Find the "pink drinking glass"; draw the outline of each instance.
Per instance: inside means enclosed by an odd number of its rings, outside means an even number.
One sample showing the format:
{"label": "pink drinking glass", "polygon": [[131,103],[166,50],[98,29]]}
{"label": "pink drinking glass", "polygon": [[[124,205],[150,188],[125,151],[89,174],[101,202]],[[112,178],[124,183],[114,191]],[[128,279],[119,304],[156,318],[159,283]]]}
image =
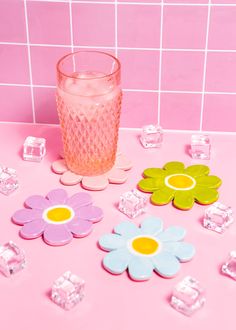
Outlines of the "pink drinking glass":
{"label": "pink drinking glass", "polygon": [[122,93],[120,85],[120,63],[118,59],[111,55],[106,53],[95,51],[81,51],[69,54],[60,59],[57,65],[57,91],[56,95],[57,107],[61,128],[65,160],[68,167],[73,173],[89,176],[97,175],[105,173],[113,167],[116,156],[121,107]]}

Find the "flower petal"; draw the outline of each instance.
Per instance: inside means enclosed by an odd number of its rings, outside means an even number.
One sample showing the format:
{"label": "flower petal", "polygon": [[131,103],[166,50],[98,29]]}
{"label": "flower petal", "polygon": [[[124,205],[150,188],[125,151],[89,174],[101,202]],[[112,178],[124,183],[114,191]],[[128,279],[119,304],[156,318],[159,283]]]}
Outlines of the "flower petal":
{"label": "flower petal", "polygon": [[134,223],[126,221],[127,222],[122,222],[117,225],[114,227],[114,231],[115,233],[120,235],[126,238],[131,238],[135,236],[137,236],[141,234],[140,228],[137,227]]}
{"label": "flower petal", "polygon": [[196,186],[193,191],[194,196],[198,203],[199,202],[201,204],[205,204],[205,205],[213,203],[218,200],[219,196],[219,193],[214,189],[208,188],[206,187]]}
{"label": "flower petal", "polygon": [[149,235],[154,235],[154,236],[160,233],[163,229],[163,221],[160,219],[156,217],[150,217],[146,219],[141,223],[141,227],[142,233]]}
{"label": "flower petal", "polygon": [[165,243],[163,249],[168,252],[171,253],[177,257],[181,262],[185,262],[191,260],[195,254],[195,247],[189,243],[185,242],[167,242],[169,243]]}
{"label": "flower petal", "polygon": [[64,204],[65,200],[66,202],[67,196],[67,192],[63,189],[55,189],[53,190],[52,190],[48,193],[46,197],[54,204]]}
{"label": "flower petal", "polygon": [[174,206],[180,209],[185,210],[191,209],[194,204],[194,199],[193,192],[191,191],[182,191],[178,190],[180,191],[176,191],[173,202]]}
{"label": "flower petal", "polygon": [[197,183],[198,186],[201,186],[211,188],[218,188],[221,184],[222,183],[221,179],[216,176],[212,175],[210,176],[204,176],[198,177],[195,179]]}
{"label": "flower petal", "polygon": [[83,206],[91,205],[92,203],[92,198],[90,194],[84,192],[80,192],[73,195],[67,199],[66,204],[67,205],[73,208],[73,209],[77,209]]}
{"label": "flower petal", "polygon": [[208,175],[210,171],[209,167],[205,165],[200,165],[200,164],[198,165],[192,165],[188,167],[184,170],[185,173],[191,176],[196,177],[207,175]]}
{"label": "flower petal", "polygon": [[155,271],[160,275],[164,277],[172,277],[176,275],[180,269],[180,264],[178,260],[175,256],[168,252],[164,252],[164,251],[152,258],[153,264],[155,268]]}
{"label": "flower petal", "polygon": [[20,235],[24,238],[29,239],[33,239],[38,237],[42,235],[46,226],[47,226],[46,222],[41,219],[39,219],[27,223],[22,227],[20,231]]}
{"label": "flower petal", "polygon": [[138,184],[139,189],[145,192],[152,192],[156,190],[161,188],[163,186],[162,181],[161,179],[151,178],[147,178],[140,180]]}
{"label": "flower petal", "polygon": [[52,169],[55,173],[59,174],[63,174],[64,172],[68,171],[68,168],[66,164],[64,159],[59,159],[61,160],[58,160],[52,163]]}
{"label": "flower petal", "polygon": [[132,168],[132,162],[127,158],[126,157],[126,156],[122,154],[118,154],[116,159],[114,167],[119,168],[117,169],[128,170]]}
{"label": "flower petal", "polygon": [[113,168],[107,173],[108,177],[110,183],[114,183],[119,184],[124,183],[127,179],[128,178],[127,174],[124,170],[116,168]]}
{"label": "flower petal", "polygon": [[145,169],[143,173],[144,177],[149,178],[158,178],[163,177],[167,175],[166,171],[160,168],[149,168]]}
{"label": "flower petal", "polygon": [[164,205],[169,203],[174,197],[175,191],[172,189],[168,187],[165,187],[157,191],[154,191],[151,197],[151,202],[156,205]]}
{"label": "flower petal", "polygon": [[39,195],[33,195],[26,199],[25,204],[29,207],[33,209],[43,210],[53,205],[52,204],[50,201],[43,197]]}
{"label": "flower petal", "polygon": [[73,237],[71,232],[69,231],[65,225],[47,225],[44,231],[43,236],[44,240],[47,244],[55,246],[59,246],[67,244],[71,241]]}
{"label": "flower petal", "polygon": [[153,269],[153,265],[149,258],[137,257],[139,256],[133,256],[130,261],[128,267],[129,274],[131,278],[132,279],[136,281],[142,281],[150,279],[152,275]]}
{"label": "flower petal", "polygon": [[93,226],[91,221],[84,220],[80,219],[77,219],[73,220],[67,224],[67,228],[72,232],[74,237],[84,237],[90,234],[92,230],[92,226]]}
{"label": "flower petal", "polygon": [[159,239],[164,242],[173,241],[180,241],[184,238],[186,234],[186,230],[184,228],[176,226],[172,226],[161,232],[158,236],[157,234],[158,239]]}
{"label": "flower petal", "polygon": [[102,249],[107,251],[111,251],[122,247],[125,246],[126,241],[119,235],[115,234],[106,234],[99,238],[99,244]]}
{"label": "flower petal", "polygon": [[74,173],[68,170],[65,172],[64,172],[60,179],[60,182],[65,185],[75,185],[82,181],[82,176]]}
{"label": "flower petal", "polygon": [[107,187],[109,183],[108,179],[106,175],[101,175],[99,176],[95,176],[87,177],[85,176],[82,180],[82,184],[83,188],[90,190],[103,190]]}
{"label": "flower petal", "polygon": [[131,255],[130,254],[126,248],[123,248],[109,252],[104,258],[103,261],[103,265],[105,269],[113,274],[120,274],[124,272],[127,268],[130,260],[131,259]]}
{"label": "flower petal", "polygon": [[103,213],[102,209],[98,207],[90,205],[82,207],[78,210],[78,217],[81,219],[88,220],[93,222],[97,222],[101,220],[102,219],[104,214]]}
{"label": "flower petal", "polygon": [[169,162],[165,164],[163,168],[166,170],[175,171],[180,171],[184,170],[184,166],[185,167],[183,163],[181,162],[175,161],[171,161],[173,162]]}
{"label": "flower petal", "polygon": [[42,211],[38,210],[26,209],[22,209],[15,212],[12,217],[13,222],[17,224],[22,225],[31,221],[38,219],[42,217]]}

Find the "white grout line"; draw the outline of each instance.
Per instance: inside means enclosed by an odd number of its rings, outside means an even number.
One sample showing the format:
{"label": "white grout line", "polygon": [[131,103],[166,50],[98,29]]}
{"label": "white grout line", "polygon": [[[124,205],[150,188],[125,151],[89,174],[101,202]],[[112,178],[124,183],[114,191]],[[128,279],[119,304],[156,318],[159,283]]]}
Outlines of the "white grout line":
{"label": "white grout line", "polygon": [[[150,1],[151,2],[137,2],[133,1],[127,2],[122,2],[118,1],[117,4],[120,5],[130,5],[145,6],[143,5],[150,6],[161,6],[161,0],[159,3]],[[204,6],[204,7],[208,6],[208,4],[206,3],[178,3],[174,2],[174,3],[163,2],[163,5],[166,6]],[[87,4],[91,4],[91,2],[94,4],[109,4],[111,5],[115,3],[110,1],[109,2],[99,1],[88,1],[77,0],[71,2],[78,3]],[[234,3],[212,3],[209,5],[218,7],[220,6],[234,7],[236,6],[236,4]]]}
{"label": "white grout line", "polygon": [[24,84],[10,83],[0,83],[0,86],[15,87],[31,87],[31,85],[29,84]]}
{"label": "white grout line", "polygon": [[[159,3],[150,1],[151,2],[144,2],[146,3],[138,2],[118,2],[119,5],[134,5],[138,6],[140,5],[144,6],[142,5],[151,6],[161,6],[161,0],[160,1]],[[206,4],[202,3],[204,4],[197,4],[193,3],[189,4],[190,3],[164,3],[163,1],[163,5],[167,6],[171,5],[175,5],[179,6],[180,4],[180,6],[191,5],[196,6],[194,5],[202,6],[206,6]]]}
{"label": "white grout line", "polygon": [[9,121],[0,121],[0,124],[6,124],[21,125],[21,124],[24,125],[29,125],[33,126],[31,125],[40,126],[58,126],[59,128],[59,124],[52,124],[44,123],[40,123],[34,122],[36,123],[28,122],[19,122],[11,121],[13,122]]}
{"label": "white grout line", "polygon": [[170,94],[200,94],[203,92],[201,91],[176,91],[166,90],[162,90],[161,93]]}
{"label": "white grout line", "polygon": [[[123,91],[130,92],[138,92],[153,93],[170,94],[198,94],[200,95],[204,92],[200,91],[184,91],[160,90],[154,90],[136,89],[129,89],[123,88]],[[230,92],[210,91],[206,91],[203,93],[210,95],[236,95],[236,92]]]}
{"label": "white grout line", "polygon": [[[197,133],[198,134],[203,133],[211,135],[236,135],[236,132],[234,131],[208,131],[190,130],[186,130],[168,129],[163,129],[165,133],[170,133],[187,134],[193,134]],[[119,129],[122,131],[130,130],[131,131],[140,131],[143,129],[139,127],[137,128],[132,128],[120,127]]]}
{"label": "white grout line", "polygon": [[[72,2],[73,1],[69,0],[69,12],[70,28],[71,45],[71,53],[74,53],[74,39],[73,22],[72,6]],[[75,57],[73,54],[72,58],[73,68],[73,72],[76,72],[76,68]]]}
{"label": "white grout line", "polygon": [[[164,132],[167,133],[176,134],[174,133],[183,134],[188,134],[201,133],[205,133],[211,135],[227,135],[225,136],[231,135],[235,136],[236,134],[236,132],[232,131],[204,131],[200,132],[199,130],[186,130],[168,129],[164,129]],[[32,126],[32,124],[36,126],[41,126],[58,127],[59,129],[60,125],[58,124],[39,123],[25,122],[17,122],[11,121],[13,122],[7,121],[0,121],[0,125],[25,125]],[[136,128],[132,128],[120,127],[119,129],[122,131],[140,131],[143,129],[139,127]]]}
{"label": "white grout line", "polygon": [[71,52],[74,52],[74,40],[73,27],[73,23],[72,8],[72,2],[73,1],[69,0],[69,11],[70,25],[70,29],[71,45]]}
{"label": "white grout line", "polygon": [[[202,7],[202,6],[204,7],[208,6],[208,3],[164,3],[165,6],[198,6]],[[235,7],[236,5],[236,3],[227,3],[229,4],[223,3],[211,3],[210,6],[213,7]],[[143,6],[145,4],[144,2]]]}
{"label": "white grout line", "polygon": [[[121,89],[125,92],[134,92],[153,93],[158,93],[160,92],[162,94],[202,94],[202,91],[181,91],[175,90],[177,91],[167,90],[161,90],[161,91],[157,89],[158,90],[142,89],[135,89],[123,88]],[[51,85],[29,84],[9,83],[0,83],[0,86],[15,87],[30,87],[32,86],[34,88],[54,88],[55,90],[56,86],[55,85]],[[236,92],[228,92],[214,91],[216,92],[210,91],[206,91],[203,93],[210,95],[236,95]]]}
{"label": "white grout line", "polygon": [[27,5],[26,0],[24,0],[24,10],[25,18],[26,36],[27,43],[28,57],[29,72],[30,84],[31,98],[32,108],[32,112],[33,122],[34,124],[36,120],[35,115],[35,110],[34,95],[33,86],[32,69],[31,56],[29,38],[29,31],[28,20]]}
{"label": "white grout line", "polygon": [[136,89],[122,88],[123,91],[128,92],[142,92],[153,93],[157,93],[159,92],[157,88],[157,90],[153,89],[155,90],[150,90]]}
{"label": "white grout line", "polygon": [[202,93],[201,105],[200,118],[200,131],[202,131],[203,123],[203,118],[205,101],[205,97],[206,81],[207,62],[208,48],[209,32],[210,26],[211,10],[210,3],[211,5],[211,0],[208,0],[208,5],[207,22],[206,31],[205,50],[204,59],[203,74]]}
{"label": "white grout line", "polygon": [[163,34],[163,13],[164,9],[163,4],[163,0],[161,0],[161,4],[160,21],[160,44],[159,61],[159,67],[158,84],[158,90],[159,88],[158,95],[158,105],[157,112],[158,110],[157,117],[157,121],[158,125],[160,125],[161,109],[161,88],[162,70],[162,52]]}
{"label": "white grout line", "polygon": [[114,2],[115,6],[114,5],[115,21],[115,55],[117,58],[118,54],[118,9],[117,0],[113,0],[116,2]]}
{"label": "white grout line", "polygon": [[234,131],[211,131],[203,130],[205,131],[193,130],[178,130],[172,129],[174,130],[168,129],[164,129],[164,132],[177,133],[204,133],[212,135],[214,134],[217,135],[236,135],[236,132]]}
{"label": "white grout line", "polygon": [[104,5],[110,4],[114,5],[114,0],[113,2],[109,1],[108,2],[104,1],[89,1],[77,0],[72,2],[83,4],[104,4],[102,5],[106,4]]}
{"label": "white grout line", "polygon": [[15,45],[24,46],[28,44],[24,43],[14,42],[9,42],[3,41],[5,42],[0,42],[0,45]]}
{"label": "white grout line", "polygon": [[[78,0],[71,0],[72,4],[73,3],[78,4],[95,4],[110,5],[114,5],[114,1],[96,1],[92,0],[88,1]],[[160,1],[159,3],[150,1],[151,2],[133,2],[131,1],[127,2],[123,2],[117,1],[118,6],[119,5],[138,5],[155,6],[159,6],[161,5]],[[206,3],[163,3],[165,7],[166,6],[208,6],[208,4]],[[27,0],[30,2],[45,2],[64,3],[68,3],[69,0]],[[235,7],[236,5],[235,3],[211,3],[210,6],[223,7]]]}
{"label": "white grout line", "polygon": [[98,46],[94,45],[96,46],[79,45],[75,45],[73,46],[77,48],[92,49],[103,49],[101,50],[106,49],[104,50],[110,49],[114,49],[115,51],[115,47],[111,45],[103,46]]}
{"label": "white grout line", "polygon": [[[32,47],[52,47],[71,48],[71,45],[67,44],[68,45],[58,44],[49,44],[27,43],[23,43],[0,41],[0,45],[7,45],[28,46],[28,44]],[[205,48],[199,49],[201,48],[162,48],[162,51],[167,52],[205,52]],[[119,50],[142,51],[160,51],[160,48],[154,47],[123,47],[117,46],[118,51]],[[84,45],[75,45],[73,42],[73,47],[75,48],[102,49],[116,49],[116,47],[111,45],[104,46],[100,46],[92,45],[94,46]],[[219,53],[217,52],[224,53],[236,53],[236,49],[208,49],[208,52]]]}
{"label": "white grout line", "polygon": [[51,48],[55,47],[66,48],[71,48],[71,44],[63,45],[65,44],[45,44],[35,43],[31,43],[30,46],[35,47],[53,47]]}
{"label": "white grout line", "polygon": [[57,44],[42,44],[32,43],[28,42],[30,43],[26,43],[20,42],[22,43],[16,42],[7,42],[3,41],[5,42],[0,42],[0,45],[10,45],[27,46],[29,44],[30,46],[37,47],[58,47],[69,48],[72,46],[68,44],[69,45]]}

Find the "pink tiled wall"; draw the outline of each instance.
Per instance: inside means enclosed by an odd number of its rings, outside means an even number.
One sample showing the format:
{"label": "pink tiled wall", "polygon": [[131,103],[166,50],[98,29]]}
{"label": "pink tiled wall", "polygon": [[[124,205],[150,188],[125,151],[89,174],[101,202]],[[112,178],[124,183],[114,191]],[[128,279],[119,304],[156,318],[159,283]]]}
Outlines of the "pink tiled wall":
{"label": "pink tiled wall", "polygon": [[107,51],[119,57],[122,65],[122,84],[124,93],[122,119],[121,123],[123,127],[139,127],[148,123],[159,122],[165,129],[220,131],[236,131],[236,0],[85,0],[59,0],[55,1],[43,0],[0,0],[0,121],[51,123],[58,123],[55,105],[55,64],[60,57],[74,50],[85,49],[93,49]]}

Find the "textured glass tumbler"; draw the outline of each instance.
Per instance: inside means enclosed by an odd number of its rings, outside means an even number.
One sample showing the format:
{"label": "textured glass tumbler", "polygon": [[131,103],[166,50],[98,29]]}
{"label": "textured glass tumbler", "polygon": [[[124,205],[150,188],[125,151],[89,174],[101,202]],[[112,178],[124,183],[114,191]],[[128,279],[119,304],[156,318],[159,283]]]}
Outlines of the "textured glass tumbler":
{"label": "textured glass tumbler", "polygon": [[113,167],[116,157],[118,134],[120,119],[122,92],[120,86],[120,64],[118,60],[111,55],[102,52],[90,51],[81,51],[65,55],[57,64],[57,92],[56,96],[58,113],[61,127],[65,160],[68,167],[71,171],[77,174],[89,176],[97,175],[105,173]]}

